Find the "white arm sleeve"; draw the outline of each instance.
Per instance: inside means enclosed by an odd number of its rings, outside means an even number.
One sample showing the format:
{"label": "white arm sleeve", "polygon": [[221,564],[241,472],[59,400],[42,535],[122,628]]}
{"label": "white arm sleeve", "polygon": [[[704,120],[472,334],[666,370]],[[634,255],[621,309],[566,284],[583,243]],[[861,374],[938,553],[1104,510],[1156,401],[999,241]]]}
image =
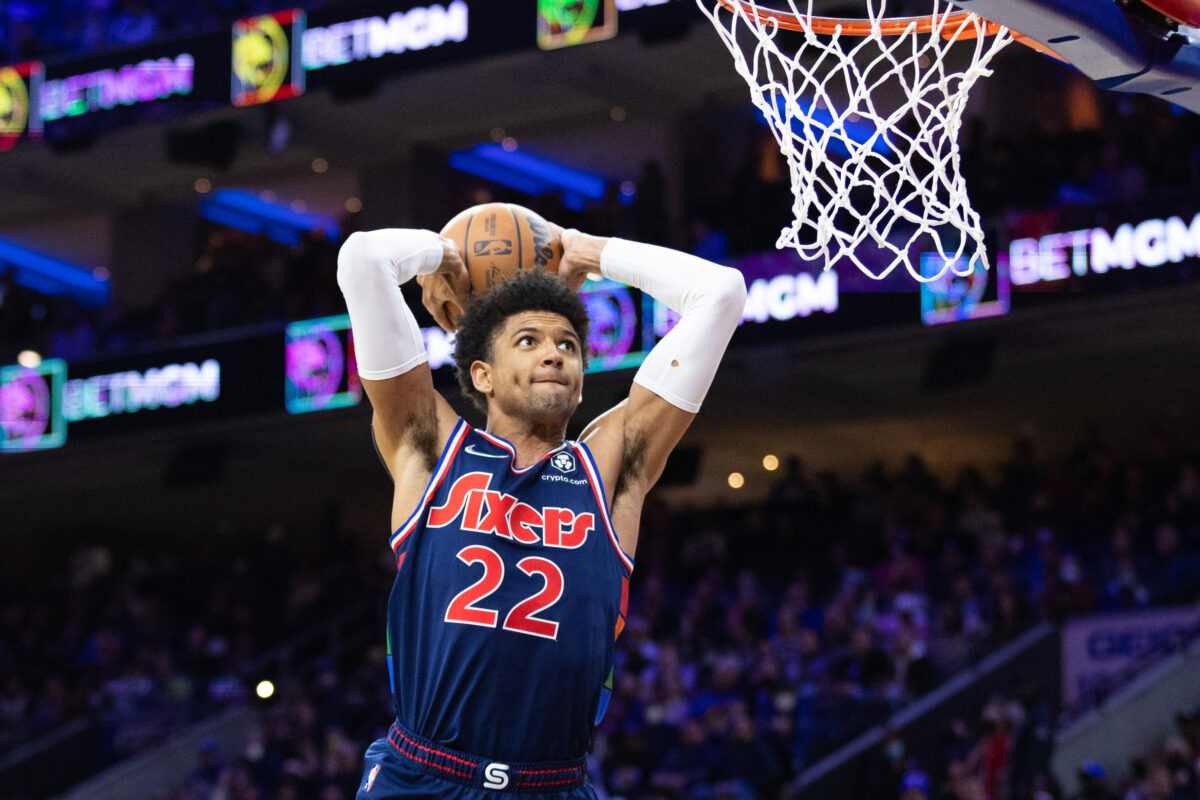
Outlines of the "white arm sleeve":
{"label": "white arm sleeve", "polygon": [[679,322],[649,353],[633,380],[682,410],[694,413],[698,411],[714,377],[724,351],[743,314],[746,296],[745,281],[737,270],[717,265],[700,258],[666,248],[613,238],[606,244],[601,254],[601,275],[642,290],[681,314]]}
{"label": "white arm sleeve", "polygon": [[383,229],[369,232],[354,232],[339,250],[337,279],[346,301],[350,316],[359,376],[369,380],[382,380],[403,374],[428,360],[419,327],[400,290],[400,285],[417,275],[435,272],[442,261],[443,247],[440,237],[429,230]]}

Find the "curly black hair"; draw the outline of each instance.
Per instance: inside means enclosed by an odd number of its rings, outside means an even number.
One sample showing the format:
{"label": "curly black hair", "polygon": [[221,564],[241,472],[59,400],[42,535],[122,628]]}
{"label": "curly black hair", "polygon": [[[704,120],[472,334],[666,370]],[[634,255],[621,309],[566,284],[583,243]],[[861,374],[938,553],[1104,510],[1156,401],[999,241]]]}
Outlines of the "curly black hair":
{"label": "curly black hair", "polygon": [[521,271],[473,299],[459,323],[455,347],[456,372],[461,391],[482,411],[487,412],[487,398],[474,387],[470,372],[471,364],[477,360],[491,363],[493,343],[509,316],[526,311],[544,311],[559,314],[566,318],[579,338],[584,369],[588,366],[590,321],[584,304],[579,295],[570,289],[561,277],[540,268]]}

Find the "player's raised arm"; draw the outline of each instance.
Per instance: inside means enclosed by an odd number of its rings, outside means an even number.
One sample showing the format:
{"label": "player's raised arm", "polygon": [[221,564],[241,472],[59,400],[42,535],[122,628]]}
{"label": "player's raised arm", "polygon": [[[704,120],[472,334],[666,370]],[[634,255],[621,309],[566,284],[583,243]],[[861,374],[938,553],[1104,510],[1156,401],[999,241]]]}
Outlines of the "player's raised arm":
{"label": "player's raised arm", "polygon": [[565,254],[560,272],[576,279],[581,270],[599,271],[605,277],[639,288],[682,315],[678,323],[650,352],[637,373],[627,401],[596,420],[582,435],[603,463],[602,470],[616,479],[608,482],[614,520],[624,547],[631,553],[636,542],[637,522],[645,493],[658,481],[668,456],[698,412],[729,341],[742,316],[746,295],[745,281],[739,272],[668,248],[617,239],[605,239],[567,230],[563,235]]}
{"label": "player's raised arm", "polygon": [[[433,232],[423,230],[385,229],[351,234],[339,251],[337,279],[349,309],[358,371],[374,410],[373,428],[379,452],[397,484],[421,484],[421,474],[430,470],[455,421],[456,415],[434,389],[421,332],[399,286],[416,276],[441,274],[454,292],[466,297],[467,279],[464,265],[454,245]],[[397,505],[403,504],[398,492]]]}

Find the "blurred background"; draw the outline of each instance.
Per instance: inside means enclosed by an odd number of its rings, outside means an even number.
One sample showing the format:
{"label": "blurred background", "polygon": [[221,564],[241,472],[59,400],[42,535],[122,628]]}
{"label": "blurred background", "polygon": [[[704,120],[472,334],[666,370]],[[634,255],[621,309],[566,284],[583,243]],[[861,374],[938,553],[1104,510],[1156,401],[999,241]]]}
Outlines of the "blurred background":
{"label": "blurred background", "polygon": [[[393,569],[388,551],[389,479],[375,457],[335,270],[338,245],[355,229],[440,226],[465,206],[488,201],[520,202],[561,225],[676,247],[741,269],[750,290],[745,317],[703,410],[647,504],[613,699],[591,751],[592,782],[605,798],[1179,799],[1200,797],[1200,325],[1200,121],[1161,99],[1104,92],[1069,67],[1014,45],[975,88],[959,140],[969,193],[987,231],[991,272],[922,289],[906,275],[877,284],[841,266],[830,273],[772,246],[793,213],[788,167],[713,28],[691,0],[629,0],[595,4],[591,24],[562,28],[535,2],[312,2],[298,10],[244,0],[89,0],[85,3],[0,1],[0,113],[0,531],[0,798],[353,798],[364,750],[390,723],[382,618]],[[596,357],[573,433],[624,396],[642,354],[672,325],[671,313],[638,292],[598,281],[585,287]],[[421,315],[438,387],[476,424],[446,365],[453,344]]]}

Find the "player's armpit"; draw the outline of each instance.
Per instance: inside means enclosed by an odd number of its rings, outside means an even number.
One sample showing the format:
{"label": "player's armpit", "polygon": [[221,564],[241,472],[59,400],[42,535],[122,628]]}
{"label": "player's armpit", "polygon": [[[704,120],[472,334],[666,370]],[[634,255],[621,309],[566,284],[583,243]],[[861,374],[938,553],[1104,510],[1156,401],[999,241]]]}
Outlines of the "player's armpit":
{"label": "player's armpit", "polygon": [[446,401],[433,388],[429,368],[424,364],[402,375],[382,381],[362,381],[374,408],[372,428],[376,449],[394,483],[391,519],[393,530],[409,517],[418,504],[433,473],[439,456],[444,449],[459,419]]}
{"label": "player's armpit", "polygon": [[415,461],[424,472],[431,473],[438,457],[457,421],[457,415],[433,387],[431,373],[427,364],[422,364],[408,372],[382,381],[361,380],[374,409],[372,427],[376,447],[394,481],[399,482],[401,474],[412,471],[408,461]]}
{"label": "player's armpit", "polygon": [[695,418],[695,413],[682,409],[638,383],[633,383],[625,411],[622,436],[624,441],[621,467],[614,493],[614,498],[633,491],[643,495],[655,485],[661,476],[668,457]]}
{"label": "player's armpit", "polygon": [[633,384],[629,398],[603,414],[587,426],[580,436],[595,458],[604,483],[613,524],[624,552],[633,555],[636,551],[642,505],[646,494],[660,478],[668,457],[696,415],[675,406],[642,386]]}

